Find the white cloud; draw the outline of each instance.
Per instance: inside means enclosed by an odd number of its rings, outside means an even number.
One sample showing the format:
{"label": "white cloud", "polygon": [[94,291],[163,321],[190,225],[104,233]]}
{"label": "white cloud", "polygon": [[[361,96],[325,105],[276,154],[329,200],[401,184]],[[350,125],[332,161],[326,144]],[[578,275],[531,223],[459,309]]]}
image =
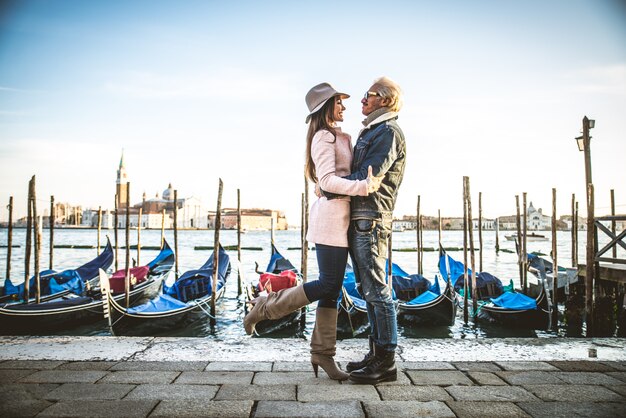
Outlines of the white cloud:
{"label": "white cloud", "polygon": [[619,64],[615,65],[588,68],[581,70],[575,71],[565,76],[573,83],[572,90],[581,93],[590,93],[616,95],[626,95],[626,64]]}
{"label": "white cloud", "polygon": [[267,100],[268,96],[274,97],[291,95],[285,75],[265,75],[252,73],[238,69],[225,69],[216,74],[188,75],[190,74],[169,75],[146,72],[133,72],[126,74],[122,80],[110,81],[105,84],[105,90],[115,94],[140,99],[218,99],[256,101]]}

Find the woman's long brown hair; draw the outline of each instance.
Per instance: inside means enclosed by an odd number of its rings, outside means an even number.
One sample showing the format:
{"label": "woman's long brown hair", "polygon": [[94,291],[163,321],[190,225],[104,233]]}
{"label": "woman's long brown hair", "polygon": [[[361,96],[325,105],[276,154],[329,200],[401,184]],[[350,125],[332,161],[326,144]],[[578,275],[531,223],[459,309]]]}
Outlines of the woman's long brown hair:
{"label": "woman's long brown hair", "polygon": [[334,127],[331,125],[334,123],[333,114],[335,104],[337,95],[328,100],[318,112],[314,113],[311,117],[306,138],[306,151],[305,172],[305,176],[310,182],[317,183],[317,178],[315,170],[315,165],[312,159],[311,152],[312,139],[317,132],[321,130],[327,130],[336,138],[336,133]]}

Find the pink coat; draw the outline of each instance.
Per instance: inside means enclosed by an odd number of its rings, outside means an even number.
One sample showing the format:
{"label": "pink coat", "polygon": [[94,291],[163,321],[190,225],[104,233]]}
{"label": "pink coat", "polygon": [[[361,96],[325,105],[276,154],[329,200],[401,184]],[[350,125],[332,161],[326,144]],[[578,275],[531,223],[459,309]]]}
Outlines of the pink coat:
{"label": "pink coat", "polygon": [[340,177],[351,174],[352,152],[351,136],[336,128],[337,135],[336,140],[329,131],[325,130],[318,131],[313,137],[311,147],[311,154],[319,184],[322,189],[329,192],[345,195],[345,197],[328,200],[324,197],[318,198],[313,204],[310,211],[307,239],[309,242],[339,247],[348,247],[347,231],[350,219],[350,196],[367,196],[367,180],[347,180]]}

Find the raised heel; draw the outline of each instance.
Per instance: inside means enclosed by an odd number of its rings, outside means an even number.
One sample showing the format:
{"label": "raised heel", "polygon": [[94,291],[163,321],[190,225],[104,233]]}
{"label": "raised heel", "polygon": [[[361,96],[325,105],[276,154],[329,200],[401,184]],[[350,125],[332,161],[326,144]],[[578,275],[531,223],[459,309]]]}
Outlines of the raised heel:
{"label": "raised heel", "polygon": [[319,368],[318,364],[312,363],[311,362],[313,369],[316,379],[318,376],[318,366]]}

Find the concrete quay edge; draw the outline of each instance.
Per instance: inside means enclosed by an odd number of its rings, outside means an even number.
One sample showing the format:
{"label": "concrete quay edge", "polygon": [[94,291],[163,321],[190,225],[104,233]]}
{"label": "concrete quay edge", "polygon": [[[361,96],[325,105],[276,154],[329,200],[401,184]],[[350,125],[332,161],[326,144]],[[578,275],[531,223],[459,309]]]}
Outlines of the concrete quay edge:
{"label": "concrete quay edge", "polygon": [[[100,336],[1,336],[0,341],[0,360],[53,360],[76,361],[260,361],[271,362],[276,361],[291,362],[305,360],[309,353],[309,342],[302,338],[271,339],[254,337],[225,340],[213,337],[122,337]],[[398,361],[415,362],[456,362],[531,361],[569,361],[573,360],[610,361],[626,361],[626,338],[594,338],[590,339],[558,338],[487,338],[479,339],[406,339],[399,341],[397,355]],[[367,349],[366,339],[344,339],[337,342],[336,361],[348,361],[361,356]]]}

